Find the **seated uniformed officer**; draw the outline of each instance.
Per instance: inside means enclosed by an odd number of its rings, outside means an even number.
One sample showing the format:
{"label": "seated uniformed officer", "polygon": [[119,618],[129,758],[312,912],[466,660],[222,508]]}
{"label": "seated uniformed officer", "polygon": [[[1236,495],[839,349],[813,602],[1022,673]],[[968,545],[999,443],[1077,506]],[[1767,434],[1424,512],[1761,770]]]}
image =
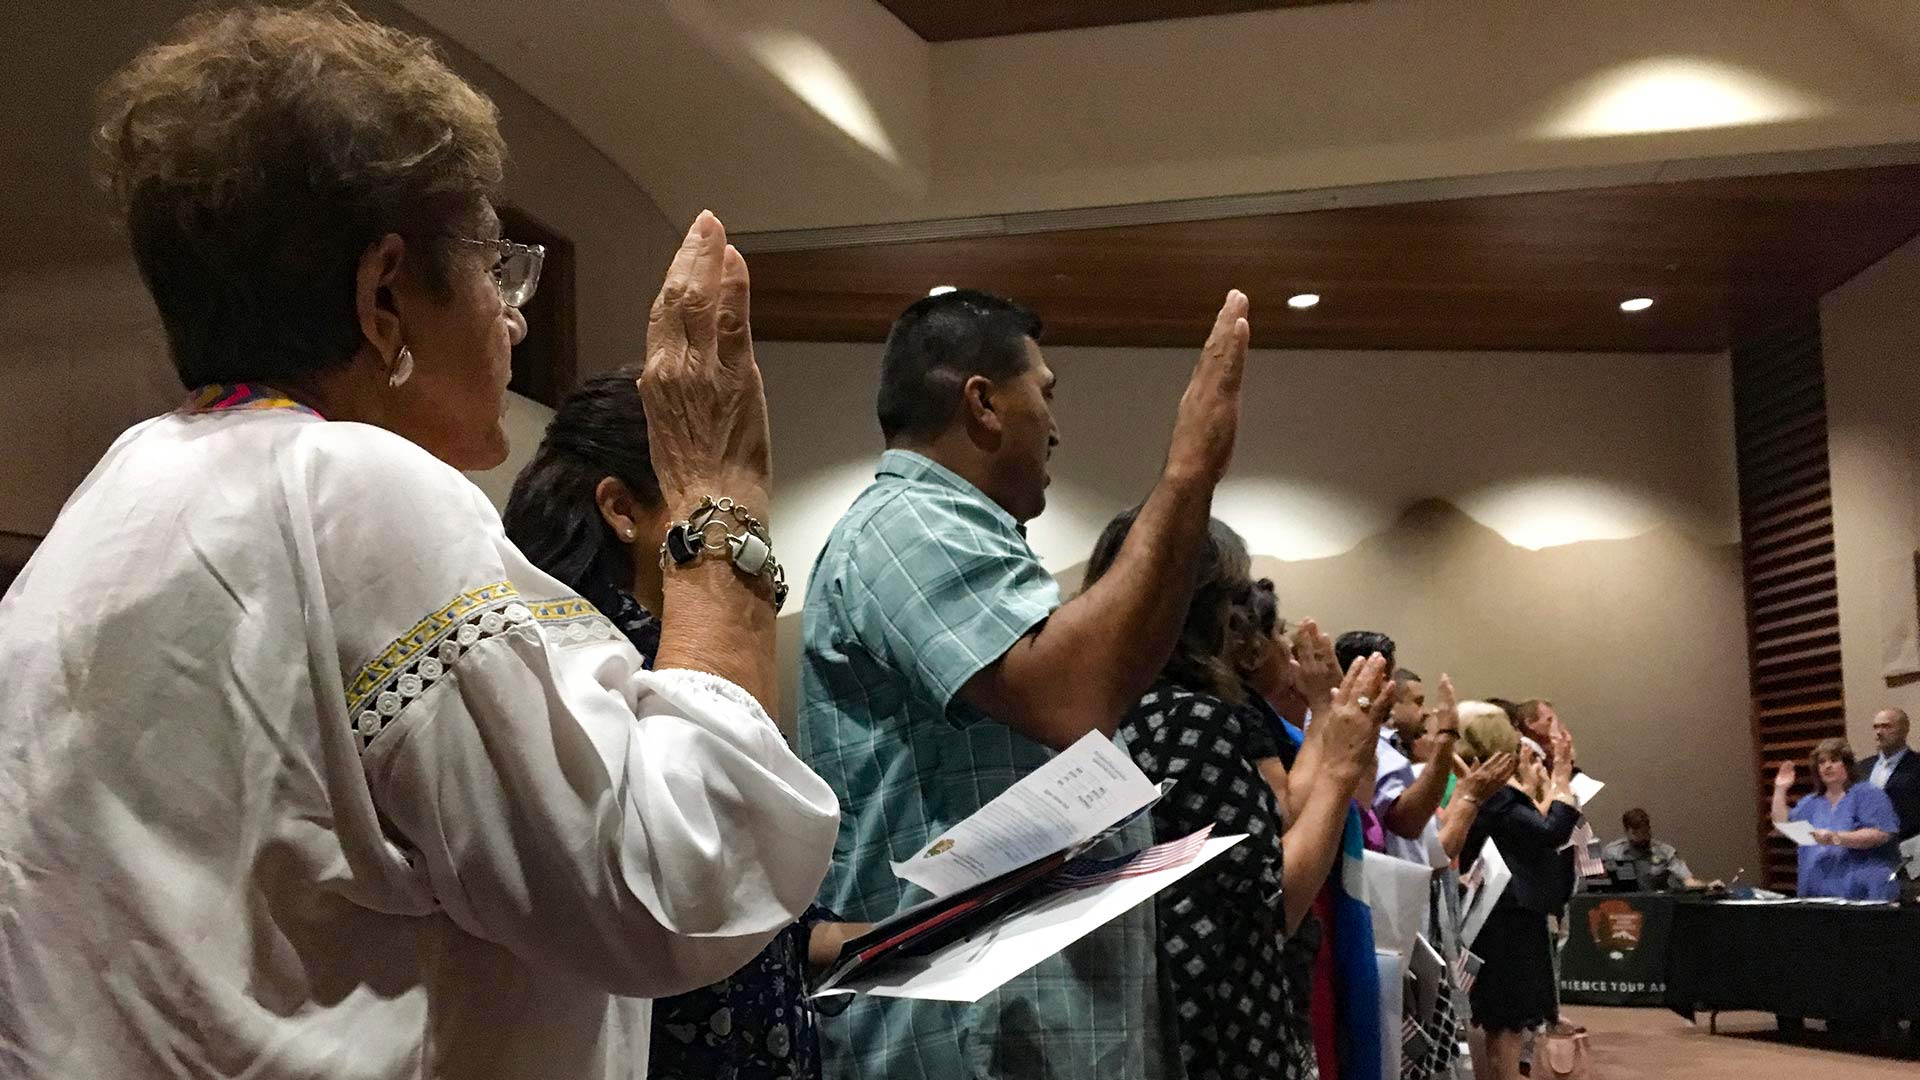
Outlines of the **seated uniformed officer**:
{"label": "seated uniformed officer", "polygon": [[1624,814],[1622,820],[1627,836],[1606,845],[1601,853],[1609,877],[1617,889],[1628,891],[1663,891],[1683,887],[1700,887],[1703,883],[1692,876],[1689,868],[1672,845],[1653,840],[1649,815],[1644,809],[1634,808]]}

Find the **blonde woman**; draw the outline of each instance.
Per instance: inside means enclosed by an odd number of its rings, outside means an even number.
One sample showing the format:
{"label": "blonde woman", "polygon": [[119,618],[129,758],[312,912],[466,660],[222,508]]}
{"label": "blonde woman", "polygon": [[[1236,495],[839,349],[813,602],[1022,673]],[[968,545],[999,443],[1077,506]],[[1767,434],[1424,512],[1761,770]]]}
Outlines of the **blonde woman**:
{"label": "blonde woman", "polygon": [[[1553,764],[1542,777],[1546,806],[1537,804],[1522,775],[1514,777],[1484,800],[1471,826],[1461,856],[1463,866],[1476,861],[1489,840],[1494,842],[1514,875],[1472,947],[1485,961],[1470,996],[1474,1025],[1485,1032],[1487,1068],[1476,1073],[1492,1080],[1516,1080],[1525,1031],[1557,1020],[1548,918],[1558,907],[1555,886],[1561,874],[1559,849],[1567,843],[1580,817],[1570,786],[1573,755],[1570,737],[1556,748]],[[1461,757],[1472,767],[1520,753],[1519,737],[1501,710],[1482,702],[1462,702]]]}

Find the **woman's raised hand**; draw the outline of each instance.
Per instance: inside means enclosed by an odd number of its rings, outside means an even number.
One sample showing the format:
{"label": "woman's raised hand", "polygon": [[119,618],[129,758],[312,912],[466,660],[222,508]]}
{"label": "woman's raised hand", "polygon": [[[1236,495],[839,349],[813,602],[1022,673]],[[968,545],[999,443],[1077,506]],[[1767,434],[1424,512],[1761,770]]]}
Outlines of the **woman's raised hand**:
{"label": "woman's raised hand", "polygon": [[1331,704],[1326,717],[1315,717],[1315,723],[1325,722],[1328,726],[1323,749],[1327,761],[1357,768],[1368,760],[1376,744],[1381,726],[1388,717],[1398,686],[1387,678],[1385,659],[1377,653],[1367,659],[1356,659],[1339,687],[1331,691]]}
{"label": "woman's raised hand", "polygon": [[1774,786],[1777,791],[1787,791],[1794,785],[1797,775],[1796,765],[1790,761],[1783,761],[1776,772],[1774,780]]}
{"label": "woman's raised hand", "polygon": [[704,210],[690,228],[668,271],[649,316],[646,362],[638,387],[647,413],[652,462],[670,515],[681,517],[703,496],[730,498],[764,521],[770,512],[771,456],[765,393],[753,349],[749,318],[749,277],[743,256],[727,242],[723,224]]}
{"label": "woman's raised hand", "polygon": [[1309,617],[1299,623],[1292,637],[1294,662],[1298,670],[1298,691],[1316,713],[1331,709],[1333,691],[1342,685],[1343,673],[1339,666],[1333,639],[1321,630],[1315,620]]}
{"label": "woman's raised hand", "polygon": [[1474,801],[1483,803],[1507,783],[1514,775],[1519,762],[1518,756],[1511,752],[1501,752],[1483,761],[1469,772],[1460,782],[1461,790]]}

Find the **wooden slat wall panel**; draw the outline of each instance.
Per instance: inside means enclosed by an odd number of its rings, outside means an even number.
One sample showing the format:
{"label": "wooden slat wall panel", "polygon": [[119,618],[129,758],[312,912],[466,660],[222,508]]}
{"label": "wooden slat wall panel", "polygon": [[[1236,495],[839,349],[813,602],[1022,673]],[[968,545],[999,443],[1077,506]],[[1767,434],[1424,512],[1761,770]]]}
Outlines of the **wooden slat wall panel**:
{"label": "wooden slat wall panel", "polygon": [[[1793,844],[1772,834],[1768,815],[1773,774],[1782,760],[1802,761],[1821,738],[1845,735],[1845,727],[1823,372],[1817,313],[1736,343],[1732,356],[1756,771],[1757,821],[1765,863],[1758,877],[1769,887],[1791,892],[1797,878]],[[1801,789],[1811,790],[1804,768]]]}

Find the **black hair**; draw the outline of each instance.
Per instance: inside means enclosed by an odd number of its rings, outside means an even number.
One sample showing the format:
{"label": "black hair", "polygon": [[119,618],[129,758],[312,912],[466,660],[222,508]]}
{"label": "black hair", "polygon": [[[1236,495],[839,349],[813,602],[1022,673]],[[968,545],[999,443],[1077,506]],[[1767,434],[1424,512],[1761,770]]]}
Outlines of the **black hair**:
{"label": "black hair", "polygon": [[649,508],[659,507],[663,497],[651,462],[646,415],[632,371],[592,378],[563,400],[534,455],[515,480],[503,517],[506,533],[532,563],[605,611],[611,610],[615,590],[630,589],[634,569],[626,546],[600,514],[595,492],[600,482],[609,475],[621,481],[641,504]]}
{"label": "black hair", "polygon": [[1386,634],[1374,631],[1356,630],[1341,634],[1335,643],[1336,660],[1343,672],[1349,670],[1356,659],[1364,659],[1377,652],[1383,656],[1389,669],[1394,669],[1395,645],[1393,639]]}
{"label": "black hair", "polygon": [[889,445],[902,438],[924,438],[939,434],[953,420],[966,379],[980,374],[996,381],[1018,375],[1030,365],[1025,340],[1041,338],[1042,324],[1037,315],[1009,300],[978,290],[961,289],[919,299],[894,321],[885,344],[877,405],[878,422]]}
{"label": "black hair", "polygon": [[1409,682],[1424,682],[1423,678],[1415,671],[1405,668],[1400,668],[1392,672],[1391,681],[1402,684]]}
{"label": "black hair", "polygon": [[[1249,575],[1250,557],[1243,538],[1218,518],[1210,519],[1207,536],[1194,568],[1194,582],[1180,637],[1163,671],[1187,688],[1209,693],[1237,706],[1246,700],[1244,685],[1232,659],[1232,608],[1256,588]],[[1117,515],[1100,533],[1088,563],[1082,590],[1091,588],[1113,566],[1141,509],[1136,506]]]}
{"label": "black hair", "polygon": [[1636,807],[1626,811],[1622,817],[1622,826],[1629,830],[1637,828],[1650,828],[1650,817],[1646,810]]}

